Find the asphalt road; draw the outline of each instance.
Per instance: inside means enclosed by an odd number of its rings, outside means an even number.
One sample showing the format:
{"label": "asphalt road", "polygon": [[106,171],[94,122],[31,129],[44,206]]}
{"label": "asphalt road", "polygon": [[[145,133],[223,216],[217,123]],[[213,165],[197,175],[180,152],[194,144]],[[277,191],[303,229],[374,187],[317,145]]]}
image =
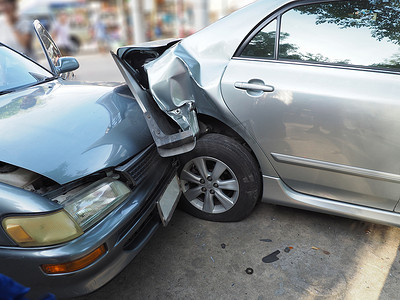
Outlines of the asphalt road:
{"label": "asphalt road", "polygon": [[[196,219],[178,210],[168,227],[160,229],[140,254],[132,261],[130,265],[108,284],[92,294],[78,299],[85,300],[114,299],[293,299],[399,299],[400,273],[399,228],[391,227],[267,204],[259,204],[250,217],[239,223],[214,223]],[[123,80],[109,55],[98,55],[77,57],[82,66],[76,73],[78,79],[96,81],[119,81]]]}
{"label": "asphalt road", "polygon": [[266,204],[259,204],[249,218],[237,223],[214,223],[197,219],[177,210],[168,227],[160,229],[140,254],[115,278],[108,284],[91,295],[78,299],[85,300],[114,299],[324,299],[399,299],[400,261],[399,245],[400,229],[321,214]]}

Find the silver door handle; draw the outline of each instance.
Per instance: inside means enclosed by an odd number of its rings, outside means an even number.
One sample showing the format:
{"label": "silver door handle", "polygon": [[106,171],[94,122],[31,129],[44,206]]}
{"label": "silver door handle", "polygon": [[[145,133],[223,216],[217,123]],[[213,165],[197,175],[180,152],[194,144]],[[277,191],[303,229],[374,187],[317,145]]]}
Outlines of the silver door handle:
{"label": "silver door handle", "polygon": [[243,82],[235,82],[234,85],[236,88],[246,90],[252,90],[268,92],[272,92],[274,91],[274,87],[273,86],[258,84]]}

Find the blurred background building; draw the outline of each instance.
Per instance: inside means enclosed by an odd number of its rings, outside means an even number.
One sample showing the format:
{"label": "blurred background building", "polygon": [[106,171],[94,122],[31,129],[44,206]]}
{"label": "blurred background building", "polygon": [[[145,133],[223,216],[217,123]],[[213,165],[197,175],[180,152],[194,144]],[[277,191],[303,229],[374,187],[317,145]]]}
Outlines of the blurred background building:
{"label": "blurred background building", "polygon": [[20,16],[29,20],[39,19],[51,33],[56,33],[60,15],[67,15],[68,21],[68,30],[71,43],[71,50],[76,52],[107,51],[122,45],[137,43],[159,39],[175,37],[184,37],[193,33],[224,16],[255,0],[18,0]]}

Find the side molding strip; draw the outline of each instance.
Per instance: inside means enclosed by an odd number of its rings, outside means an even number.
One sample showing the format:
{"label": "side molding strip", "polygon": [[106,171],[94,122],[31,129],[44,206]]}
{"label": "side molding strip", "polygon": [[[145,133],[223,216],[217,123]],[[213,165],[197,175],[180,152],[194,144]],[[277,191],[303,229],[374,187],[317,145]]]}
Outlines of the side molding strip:
{"label": "side molding strip", "polygon": [[262,202],[269,203],[303,209],[317,212],[324,213],[357,219],[394,226],[400,226],[400,214],[391,211],[387,211],[353,204],[321,198],[300,193],[289,188],[281,179],[267,176],[263,176],[263,185],[264,193]]}
{"label": "side molding strip", "polygon": [[340,173],[350,175],[368,178],[372,179],[392,182],[396,183],[400,183],[400,175],[378,171],[366,169],[344,165],[327,162],[305,158],[292,156],[283,154],[271,153],[272,156],[276,162],[284,163],[322,170]]}

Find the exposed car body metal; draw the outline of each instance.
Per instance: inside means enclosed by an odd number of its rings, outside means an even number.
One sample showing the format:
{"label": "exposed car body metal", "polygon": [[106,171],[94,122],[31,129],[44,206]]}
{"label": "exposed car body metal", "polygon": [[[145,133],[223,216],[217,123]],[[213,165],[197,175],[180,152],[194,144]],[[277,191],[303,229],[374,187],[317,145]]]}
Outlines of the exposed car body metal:
{"label": "exposed car body metal", "polygon": [[[129,70],[129,66],[125,62],[120,60],[117,56],[113,54],[113,57],[117,65],[128,84],[133,94],[139,103],[150,131],[159,151],[160,155],[165,156],[171,156],[180,154],[191,150],[195,147],[196,136],[198,132],[198,125],[193,106],[189,105],[187,108],[189,108],[188,115],[192,116],[191,120],[194,121],[189,123],[190,127],[181,132],[173,132],[173,128],[166,119],[155,106],[150,94],[145,90],[133,76],[132,71]],[[183,110],[183,107],[178,110]]]}
{"label": "exposed car body metal", "polygon": [[[280,193],[274,193],[276,203],[322,211],[364,219],[400,226],[396,217],[385,212],[399,211],[399,164],[396,158],[400,150],[398,117],[399,113],[398,98],[400,91],[400,78],[398,72],[353,66],[334,65],[271,59],[258,59],[239,56],[244,44],[270,21],[296,6],[325,1],[278,1],[260,0],[222,19],[165,50],[161,56],[143,65],[147,75],[148,90],[159,108],[184,130],[191,129],[190,122],[194,117],[181,108],[189,104],[195,107],[198,119],[204,116],[212,117],[231,128],[248,144],[258,161],[264,180],[263,201],[271,202],[268,185],[275,186],[274,190],[281,188]],[[313,195],[315,206],[296,200],[297,194]],[[319,130],[313,131],[315,118],[324,123]]]}

